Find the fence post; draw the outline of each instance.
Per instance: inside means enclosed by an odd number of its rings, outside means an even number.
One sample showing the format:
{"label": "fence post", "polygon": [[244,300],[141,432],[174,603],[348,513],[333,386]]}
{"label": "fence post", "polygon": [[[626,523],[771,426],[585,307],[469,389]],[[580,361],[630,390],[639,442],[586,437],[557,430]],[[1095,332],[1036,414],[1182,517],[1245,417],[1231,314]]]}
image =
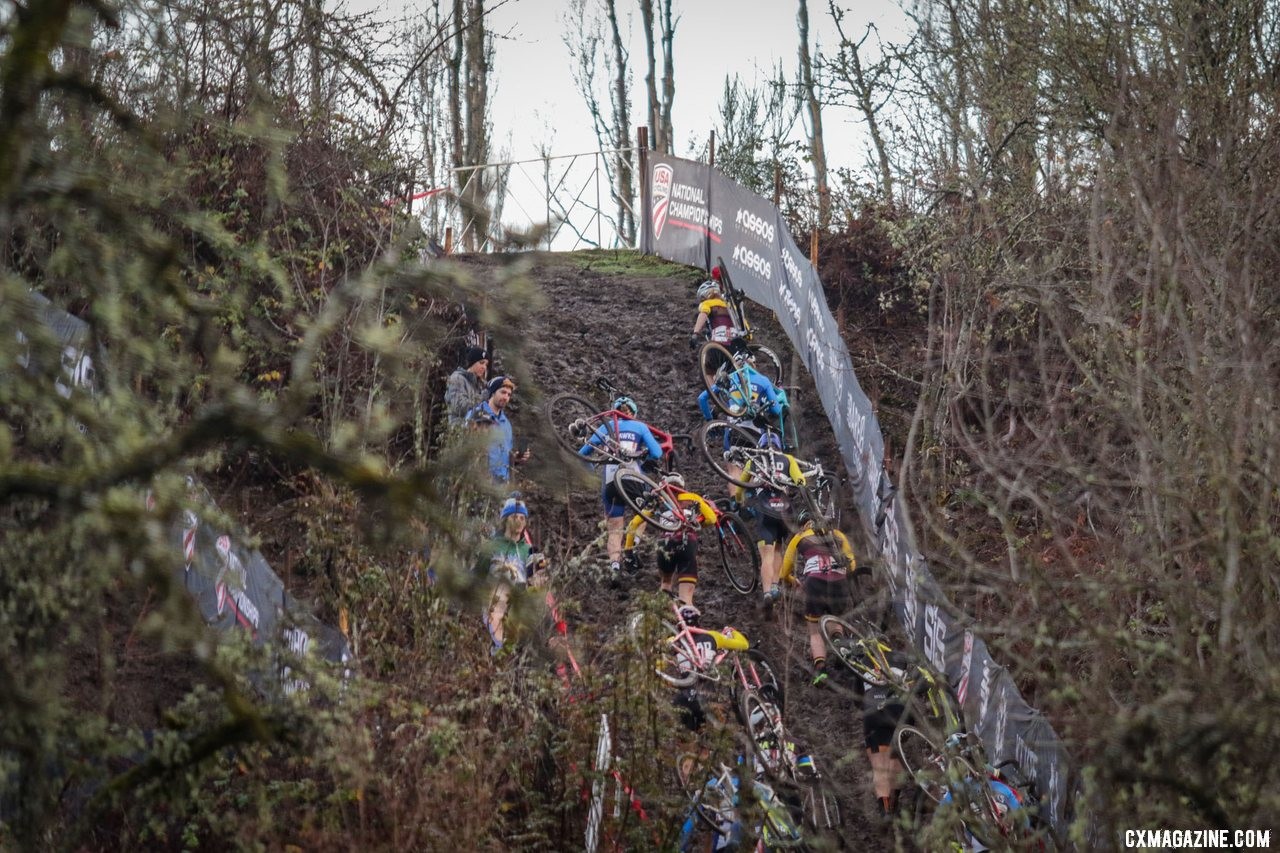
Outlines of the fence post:
{"label": "fence post", "polygon": [[637,152],[638,158],[641,202],[639,214],[641,231],[640,246],[641,253],[649,254],[653,251],[652,242],[650,210],[650,189],[648,181],[648,164],[649,160],[647,127],[641,126],[637,128]]}
{"label": "fence post", "polygon": [[709,136],[709,160],[708,165],[713,168],[715,164],[715,131],[712,129]]}
{"label": "fence post", "polygon": [[444,254],[448,255],[452,254],[454,238],[454,230],[453,226],[446,226],[445,233]]}

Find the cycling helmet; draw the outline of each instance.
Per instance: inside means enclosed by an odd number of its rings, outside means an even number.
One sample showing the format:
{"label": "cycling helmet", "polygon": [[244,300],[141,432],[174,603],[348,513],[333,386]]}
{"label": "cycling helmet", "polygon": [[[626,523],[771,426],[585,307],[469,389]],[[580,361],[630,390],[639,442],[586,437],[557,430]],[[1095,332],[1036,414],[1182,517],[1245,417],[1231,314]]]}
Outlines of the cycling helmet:
{"label": "cycling helmet", "polygon": [[767,430],[761,434],[757,444],[757,448],[766,448],[771,447],[779,450],[783,449],[782,441],[778,435],[771,431]]}
{"label": "cycling helmet", "polygon": [[633,416],[638,415],[638,406],[633,398],[624,395],[619,397],[613,401],[612,408],[620,411],[625,407],[629,408]]}
{"label": "cycling helmet", "polygon": [[717,283],[710,281],[706,281],[697,289],[697,295],[700,300],[705,300],[711,298],[712,296],[720,293],[720,289]]}
{"label": "cycling helmet", "polygon": [[685,481],[682,475],[678,473],[674,472],[668,474],[663,478],[666,483],[672,485],[681,490],[685,490],[686,486]]}
{"label": "cycling helmet", "polygon": [[814,521],[814,517],[810,510],[806,507],[802,507],[795,513],[795,520],[798,526],[803,526],[810,521]]}

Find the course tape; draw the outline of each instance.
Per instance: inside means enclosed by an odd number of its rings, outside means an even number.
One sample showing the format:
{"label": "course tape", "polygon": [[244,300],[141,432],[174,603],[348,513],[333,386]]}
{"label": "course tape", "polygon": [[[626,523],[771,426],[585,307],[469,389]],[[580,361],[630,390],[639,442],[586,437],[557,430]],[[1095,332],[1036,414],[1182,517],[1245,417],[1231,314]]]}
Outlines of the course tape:
{"label": "course tape", "polygon": [[964,626],[971,622],[948,601],[909,535],[905,505],[883,467],[884,443],[877,417],[852,368],[851,359],[830,312],[818,274],[792,238],[778,208],[705,164],[650,152],[640,251],[707,270],[722,257],[733,282],[752,300],[772,310],[813,377],[824,412],[832,425],[869,541],[876,542],[891,585],[893,608],[911,642],[955,687],[969,727],[980,738],[993,765],[1015,758],[1025,777],[1036,779],[1045,818],[1063,838],[1068,820],[1068,754],[1044,715],[1024,702],[1008,672],[991,658],[983,639]]}
{"label": "course tape", "polygon": [[[197,513],[188,509],[170,528],[170,541],[183,559],[174,561],[173,578],[191,594],[206,624],[219,631],[245,630],[256,645],[269,644],[276,650],[274,671],[257,680],[270,682],[286,693],[309,689],[309,683],[289,664],[311,652],[329,661],[345,664],[351,660],[350,646],[342,633],[320,622],[307,608],[287,594],[282,583],[259,551],[247,549],[230,531],[224,531],[201,519]],[[88,323],[55,307],[43,296],[31,291],[28,303],[20,308],[18,325],[42,324],[57,346],[61,364],[56,367],[47,363],[49,348],[35,346],[19,328],[17,338],[26,348],[18,357],[19,366],[32,373],[50,375],[54,392],[66,399],[77,388],[93,393],[95,374]],[[192,478],[187,481],[194,505],[217,507],[207,490]],[[148,508],[154,503],[149,492],[145,498]]]}

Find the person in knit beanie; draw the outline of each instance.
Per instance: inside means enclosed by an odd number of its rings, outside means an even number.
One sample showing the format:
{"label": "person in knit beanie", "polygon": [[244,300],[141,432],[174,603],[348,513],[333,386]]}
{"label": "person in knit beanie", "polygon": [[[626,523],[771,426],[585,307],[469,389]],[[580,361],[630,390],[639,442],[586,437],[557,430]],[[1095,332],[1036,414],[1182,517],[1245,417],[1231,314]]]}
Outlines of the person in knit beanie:
{"label": "person in knit beanie", "polygon": [[477,347],[468,347],[464,353],[461,365],[450,375],[446,383],[445,398],[448,420],[451,427],[461,427],[469,411],[483,401],[486,395],[485,381],[488,371],[489,359],[484,349]]}

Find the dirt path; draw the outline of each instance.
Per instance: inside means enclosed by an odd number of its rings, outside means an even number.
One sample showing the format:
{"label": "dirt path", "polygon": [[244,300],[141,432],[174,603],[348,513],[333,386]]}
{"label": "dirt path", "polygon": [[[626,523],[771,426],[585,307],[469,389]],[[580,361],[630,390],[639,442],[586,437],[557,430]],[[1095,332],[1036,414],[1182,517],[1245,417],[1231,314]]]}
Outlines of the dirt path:
{"label": "dirt path", "polygon": [[[549,299],[547,308],[531,318],[531,330],[524,342],[528,371],[548,395],[571,390],[606,403],[594,384],[601,374],[610,378],[639,401],[641,419],[671,432],[694,432],[702,421],[695,403],[702,381],[687,340],[697,306],[695,291],[700,275],[674,266],[627,271],[603,252],[593,263],[580,256],[539,255],[532,275]],[[705,626],[731,624],[739,628],[774,661],[786,678],[787,718],[802,746],[810,750],[836,790],[846,822],[840,835],[844,845],[859,849],[892,848],[893,841],[871,816],[873,807],[859,715],[846,693],[809,687],[807,641],[799,600],[791,600],[769,620],[758,606],[758,592],[744,598],[729,586],[717,562],[703,558],[697,598]],[[562,476],[573,464],[544,437],[533,442],[540,464],[529,469],[525,488],[544,547],[559,563],[597,537],[601,512],[597,485],[587,488]],[[620,628],[619,615],[633,591],[657,589],[657,571],[650,560],[626,590],[612,591],[586,583],[571,584],[570,593],[582,602],[582,624],[574,626],[580,640],[588,644]],[[801,429],[805,456],[816,455],[828,468],[839,469],[835,445],[803,370],[797,405],[808,416]],[[683,458],[680,467],[692,489],[713,498],[725,493],[725,486],[699,458]],[[749,315],[767,343],[788,362],[792,348],[762,308]],[[516,416],[517,431],[537,431],[535,406],[527,405]],[[603,547],[595,552],[603,562]]]}

